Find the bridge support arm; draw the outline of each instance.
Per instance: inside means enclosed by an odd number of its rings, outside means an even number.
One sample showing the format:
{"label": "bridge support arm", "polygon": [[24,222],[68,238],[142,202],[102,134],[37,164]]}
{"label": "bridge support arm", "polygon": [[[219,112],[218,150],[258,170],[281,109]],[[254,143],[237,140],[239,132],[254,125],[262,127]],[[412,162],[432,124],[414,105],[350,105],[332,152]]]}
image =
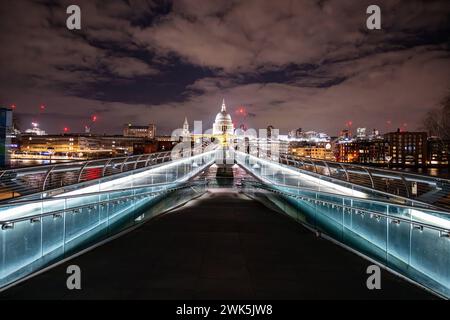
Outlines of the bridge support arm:
{"label": "bridge support arm", "polygon": [[376,189],[375,188],[373,177],[369,169],[365,167],[362,167],[367,173],[370,179],[371,183],[372,189]]}
{"label": "bridge support arm", "polygon": [[45,191],[45,187],[48,179],[50,176],[52,172],[57,166],[56,164],[55,166],[54,166],[48,170],[48,171],[45,176],[42,187],[42,191]]}
{"label": "bridge support arm", "polygon": [[344,165],[343,165],[340,163],[339,162],[340,167],[344,170],[346,177],[347,182],[350,182],[350,180],[348,172]]}
{"label": "bridge support arm", "polygon": [[77,182],[78,183],[80,183],[81,182],[82,174],[84,170],[90,163],[89,161],[87,162],[82,166],[78,175]]}

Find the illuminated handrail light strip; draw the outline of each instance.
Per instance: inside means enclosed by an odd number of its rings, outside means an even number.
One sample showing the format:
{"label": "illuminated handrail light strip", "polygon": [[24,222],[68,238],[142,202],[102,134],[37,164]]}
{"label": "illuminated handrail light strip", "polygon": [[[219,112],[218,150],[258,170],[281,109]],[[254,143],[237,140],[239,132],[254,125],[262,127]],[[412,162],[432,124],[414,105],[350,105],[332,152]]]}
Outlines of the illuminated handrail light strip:
{"label": "illuminated handrail light strip", "polygon": [[[182,184],[176,187],[176,183],[169,183],[171,184],[166,184],[167,186],[171,185],[173,187],[168,187],[163,189],[157,190],[146,191],[142,192],[132,195],[126,195],[118,197],[108,199],[104,200],[98,200],[98,198],[92,203],[77,205],[65,208],[57,209],[52,211],[48,211],[34,215],[23,216],[18,218],[3,220],[0,221],[0,225],[4,225],[16,223],[34,219],[40,219],[44,217],[59,215],[68,212],[76,210],[81,210],[95,206],[100,205],[100,206],[104,205],[113,204],[119,201],[126,201],[130,199],[143,199],[147,197],[152,197],[166,192],[170,192],[179,190],[183,189],[187,187],[192,188],[201,184],[193,184],[191,183],[187,185]],[[97,195],[104,194],[104,191],[99,193],[94,193],[89,195]],[[63,201],[70,198],[75,196],[73,196],[66,198],[57,201]],[[46,199],[49,201],[56,200],[54,199]],[[111,194],[111,191],[106,192]],[[127,190],[131,190],[131,188]]]}
{"label": "illuminated handrail light strip", "polygon": [[[36,261],[58,249],[79,238],[84,236],[90,232],[101,226],[105,223],[113,221],[116,218],[122,215],[132,208],[136,208],[137,202],[140,205],[154,198],[158,194],[154,194],[149,197],[141,199],[137,199],[135,203],[131,202],[130,204],[125,207],[120,208],[120,210],[116,211],[108,216],[98,220],[91,224],[84,226],[82,230],[80,230],[64,239],[60,240],[60,244],[54,244],[49,247],[45,251],[41,251],[41,255],[37,254],[37,255],[27,257],[27,259],[18,263],[8,266],[0,271],[0,279],[5,278],[11,274],[19,269],[24,267]],[[65,214],[78,209],[72,208],[73,209],[63,210]],[[108,201],[112,203],[119,199],[112,199]],[[134,221],[140,221],[141,219]]]}
{"label": "illuminated handrail light strip", "polygon": [[[366,198],[369,196],[365,193],[361,192],[330,182],[302,173],[294,169],[292,169],[274,162],[259,158],[252,155],[240,152],[236,152],[247,157],[251,158],[255,161],[264,163],[271,167],[279,170],[280,171],[285,171],[290,172],[296,175],[300,178],[318,185],[321,186],[327,187],[334,190],[338,191],[345,195],[350,195],[361,198]],[[259,176],[259,178],[267,183],[273,183],[273,180],[268,179],[263,177],[264,176]],[[245,160],[243,164],[246,168]],[[249,170],[254,171],[250,167]]]}
{"label": "illuminated handrail light strip", "polygon": [[[262,184],[259,186],[254,186],[254,187],[273,192],[275,191],[288,196],[298,197],[308,199],[307,201],[311,201],[325,203],[339,207],[354,210],[358,210],[370,214],[379,215],[391,219],[398,219],[413,224],[422,224],[431,228],[437,228],[443,231],[450,231],[450,214],[448,219],[437,216],[431,212],[421,211],[415,208],[405,207],[407,206],[382,202],[377,200],[365,199],[357,200],[363,202],[378,203],[382,205],[402,208],[408,210],[411,218],[409,219],[398,216],[394,213],[389,213],[378,211],[374,211],[373,208],[355,207],[355,205],[344,205],[344,204],[316,198],[306,195],[298,193],[293,193],[290,191],[286,191],[282,189],[276,184],[271,184],[269,187]],[[326,192],[308,189],[305,190],[307,191],[319,194],[323,194],[327,196],[332,194]],[[435,214],[445,214],[445,212],[440,212],[436,211]],[[347,196],[351,199],[352,199],[352,196]],[[294,187],[290,186],[290,188],[298,188]]]}
{"label": "illuminated handrail light strip", "polygon": [[410,209],[410,214],[412,218],[416,218],[417,219],[433,225],[438,225],[438,226],[450,231],[450,220],[445,219],[437,216],[431,215],[425,212],[417,210],[418,209]]}
{"label": "illuminated handrail light strip", "polygon": [[[348,163],[332,161],[327,160],[302,157],[298,157],[285,154],[282,154],[283,158],[288,159],[288,158],[296,162],[298,158],[302,162],[306,161],[310,161],[314,162],[316,166],[327,168],[323,163],[326,163],[330,166],[334,168],[339,168],[341,165],[347,168],[354,168],[363,169],[359,173],[364,174],[364,169],[369,170],[374,176],[387,177],[394,177],[401,180],[401,175],[408,181],[417,182],[421,182],[434,185],[438,182],[450,183],[450,179],[439,177],[434,177],[423,174],[408,172],[403,172],[387,169],[352,163]],[[383,172],[387,174],[385,175],[379,174],[376,172]],[[347,169],[349,173],[353,171]]]}
{"label": "illuminated handrail light strip", "polygon": [[[412,217],[421,217],[423,222],[415,221],[409,219],[390,216],[389,214],[385,213],[371,212],[371,210],[358,209],[354,209],[349,206],[342,205],[336,205],[355,214],[359,211],[364,213],[368,213],[370,218],[380,216],[384,217],[388,221],[401,221],[408,224],[413,228],[416,226],[420,226],[419,230],[423,230],[423,227],[441,232],[447,235],[449,234],[450,221],[413,209],[409,210]],[[386,244],[383,240],[387,241],[388,234],[386,233],[384,238],[377,238],[378,234],[372,234],[361,229],[355,228],[352,225],[347,227],[362,239],[363,239],[369,242],[379,250],[387,250]],[[448,282],[448,278],[446,278],[434,270],[423,266],[422,264],[415,264],[411,266],[426,275],[436,280],[440,283]],[[410,265],[409,257],[398,253],[392,249],[389,253],[397,259],[409,265]],[[298,195],[272,190],[271,188],[261,184],[261,186],[255,188],[261,188],[269,191],[296,197]],[[339,225],[343,226],[342,220],[327,216]],[[317,205],[317,199],[303,196],[300,197],[309,199],[308,202],[312,202]],[[327,201],[320,200],[318,201],[326,203]]]}
{"label": "illuminated handrail light strip", "polygon": [[140,172],[140,173],[131,174],[127,176],[109,181],[104,182],[87,187],[61,194],[56,196],[57,197],[68,195],[73,195],[93,192],[97,188],[105,190],[109,190],[107,189],[113,187],[129,182],[132,182],[133,180],[145,178],[161,170],[166,170],[166,169],[185,162],[189,162],[199,158],[204,157],[216,151],[210,151],[205,153],[189,157],[190,158],[183,158],[171,161],[161,166]]}
{"label": "illuminated handrail light strip", "polygon": [[[185,162],[190,162],[199,158],[211,155],[216,152],[213,150],[204,153],[186,158],[177,159],[161,166],[144,171],[139,173],[133,174],[113,180],[104,182],[57,195],[53,198],[63,198],[67,196],[78,195],[93,193],[97,191],[108,191],[108,187],[112,189],[111,192],[119,186],[137,179],[141,179],[150,176],[156,172],[181,164]],[[45,199],[43,200],[38,200],[34,203],[31,203],[10,208],[0,212],[0,220],[8,220],[25,216],[32,215],[33,212],[41,210],[42,203]],[[172,182],[177,183],[181,183],[189,179],[185,177],[180,177]],[[204,166],[199,166],[195,171],[201,170]]]}

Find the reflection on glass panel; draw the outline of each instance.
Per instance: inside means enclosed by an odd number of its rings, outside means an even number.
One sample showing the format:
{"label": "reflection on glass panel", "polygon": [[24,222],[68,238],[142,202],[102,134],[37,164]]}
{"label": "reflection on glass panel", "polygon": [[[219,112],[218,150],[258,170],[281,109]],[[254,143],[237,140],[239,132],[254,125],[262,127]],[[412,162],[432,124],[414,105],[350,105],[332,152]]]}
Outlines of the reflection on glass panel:
{"label": "reflection on glass panel", "polygon": [[319,182],[315,187],[300,175],[283,174],[281,165],[278,172],[272,171],[270,175],[266,174],[267,164],[259,159],[250,159],[239,154],[236,161],[264,182],[249,182],[244,190],[255,196],[269,192],[274,194],[271,196],[265,195],[265,199],[269,199],[287,214],[293,217],[293,207],[297,212],[297,220],[339,241],[423,285],[450,298],[450,241],[448,236],[450,228],[450,217],[447,213],[393,203],[383,202],[387,199],[372,199],[365,197],[355,197],[354,193],[338,189],[332,190]]}

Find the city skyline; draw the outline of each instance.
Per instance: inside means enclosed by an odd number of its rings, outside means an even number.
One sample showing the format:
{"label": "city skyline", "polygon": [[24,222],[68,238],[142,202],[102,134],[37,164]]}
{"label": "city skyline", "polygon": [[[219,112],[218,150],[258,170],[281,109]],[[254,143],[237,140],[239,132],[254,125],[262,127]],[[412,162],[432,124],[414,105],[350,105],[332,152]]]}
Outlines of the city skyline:
{"label": "city skyline", "polygon": [[[323,1],[247,2],[216,1],[206,4],[194,1],[120,1],[108,3],[100,1],[74,1],[82,9],[82,29],[70,32],[65,26],[67,1],[48,1],[36,2],[22,0],[2,5],[1,38],[4,49],[0,54],[2,71],[0,103],[4,106],[15,106],[24,130],[34,120],[49,132],[61,132],[66,128],[79,133],[97,117],[92,126],[92,133],[118,133],[127,122],[139,124],[156,123],[160,133],[169,134],[173,128],[180,127],[184,118],[200,120],[210,127],[218,104],[225,96],[231,114],[236,115],[235,127],[242,121],[249,127],[264,128],[270,124],[285,132],[297,128],[337,133],[350,121],[361,127],[376,128],[383,132],[395,131],[399,126],[409,130],[418,130],[427,111],[437,106],[450,89],[448,36],[450,27],[446,18],[450,8],[446,1],[436,1],[422,6],[420,1],[397,2],[381,1],[383,29],[370,31],[365,29],[367,1]],[[245,108],[245,118],[239,119],[239,109]]]}
{"label": "city skyline", "polygon": [[[249,129],[255,130],[256,132],[267,131],[271,128],[271,130],[276,130],[281,139],[285,137],[294,138],[297,133],[325,135],[328,139],[341,137],[345,133],[348,138],[356,138],[360,137],[360,129],[364,132],[363,137],[373,135],[376,131],[376,135],[392,132],[409,132],[408,128],[402,124],[395,128],[392,126],[387,126],[389,131],[382,131],[377,128],[369,128],[361,126],[350,121],[342,125],[337,132],[325,132],[312,128],[305,129],[301,127],[288,129],[282,131],[268,122],[265,127],[259,128],[248,128],[245,123],[239,123],[239,125],[232,121],[233,126],[233,130],[243,129],[242,134]],[[19,120],[19,124],[20,128],[13,128],[22,134],[45,135],[68,135],[72,134],[79,135],[122,135],[125,130],[130,127],[142,128],[141,130],[150,126],[154,127],[155,133],[158,126],[156,123],[145,122],[145,119],[135,123],[126,122],[115,132],[93,132],[90,127],[95,125],[97,120],[85,121],[84,127],[73,130],[69,127],[57,128],[55,132],[48,132],[41,126],[41,122],[31,122],[30,124],[24,124]],[[214,125],[213,121],[205,121],[212,123],[211,127],[203,126],[203,122],[195,119],[190,119],[186,116],[182,124],[174,127],[165,132],[159,132],[154,136],[176,136],[179,130],[184,130],[187,121],[189,128],[196,122],[201,123],[202,133],[213,131]],[[241,105],[235,113],[246,112]],[[417,131],[427,131],[426,127],[418,130],[411,130],[412,132]],[[193,129],[188,133],[193,134],[199,134]],[[46,115],[40,114],[39,117],[43,118]],[[15,104],[12,110],[15,110],[16,106]],[[245,127],[241,128],[242,124]]]}
{"label": "city skyline", "polygon": [[[281,131],[270,123],[261,128],[248,128],[246,123],[242,122],[237,123],[233,120],[230,121],[234,125],[233,130],[240,129],[243,124],[245,130],[252,129],[257,131],[266,130],[270,127],[277,130],[280,136],[289,136],[293,135],[297,132],[322,134],[332,138],[341,136],[344,131],[347,131],[347,135],[354,138],[359,137],[361,129],[364,133],[364,136],[372,134],[373,132],[382,133],[401,131],[408,131],[408,128],[401,123],[395,130],[392,125],[386,126],[389,130],[384,132],[376,128],[369,128],[360,126],[352,121],[347,122],[336,132],[322,132],[314,128],[309,128],[305,129],[301,127]],[[57,128],[58,131],[49,133],[39,123],[34,120],[29,124],[24,124],[19,120],[18,128],[14,128],[23,133],[28,134],[45,135],[49,134],[53,135],[62,134],[84,134],[103,135],[107,132],[92,132],[91,127],[96,125],[98,115],[93,115],[89,120],[84,122],[85,124],[83,128],[76,128],[73,130],[69,127],[65,127]],[[195,119],[189,119],[186,115],[184,119],[184,124],[176,126],[168,132],[164,132],[160,134],[161,136],[170,135],[176,135],[178,130],[183,129],[187,121],[189,126],[196,121],[202,123],[203,134],[214,129],[214,122],[211,127],[203,126],[203,122]],[[140,127],[145,128],[149,126],[154,126],[156,133],[157,124],[141,120],[136,123],[124,121],[124,123],[117,132],[113,132],[109,131],[108,133],[114,135],[120,135],[128,127]],[[247,115],[247,111],[242,105],[235,109],[234,115],[238,118],[244,114]],[[42,112],[33,119],[40,118],[44,124],[45,122],[46,113]],[[18,106],[14,105],[10,109],[14,112]],[[225,98],[222,101],[222,109],[225,103]],[[212,120],[207,120],[206,123],[212,123]],[[427,128],[419,128],[423,131]]]}

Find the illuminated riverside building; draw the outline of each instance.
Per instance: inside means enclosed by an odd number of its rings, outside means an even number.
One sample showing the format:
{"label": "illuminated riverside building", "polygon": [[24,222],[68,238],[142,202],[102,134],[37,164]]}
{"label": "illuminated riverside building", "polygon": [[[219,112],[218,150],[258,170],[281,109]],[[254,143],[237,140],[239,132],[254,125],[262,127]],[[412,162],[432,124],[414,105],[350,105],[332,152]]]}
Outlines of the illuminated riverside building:
{"label": "illuminated riverside building", "polygon": [[407,166],[444,166],[448,165],[448,150],[446,144],[438,139],[434,138],[427,139],[427,134],[424,132],[403,132],[399,130],[395,132],[388,133],[383,136],[379,135],[378,131],[374,130],[371,135],[365,137],[365,130],[358,130],[358,134],[356,138],[349,136],[342,135],[336,144],[336,157],[338,162],[351,162],[365,164],[384,165],[388,164],[394,166],[400,167]]}
{"label": "illuminated riverside building", "polygon": [[133,154],[134,146],[145,142],[149,143],[153,140],[137,137],[111,136],[102,136],[75,134],[65,134],[63,135],[47,135],[43,136],[33,135],[22,135],[19,151],[21,152],[15,155],[16,158],[32,158],[42,156],[58,156],[70,158],[96,158],[114,155],[122,155]]}
{"label": "illuminated riverside building", "polygon": [[450,146],[450,141],[444,141],[437,137],[429,137],[427,141],[427,153],[428,151],[427,165],[440,167],[441,166],[446,167],[444,166],[449,166]]}
{"label": "illuminated riverside building", "polygon": [[313,131],[308,131],[304,132],[300,127],[296,130],[292,130],[287,136],[283,135],[279,135],[279,139],[288,144],[281,148],[280,149],[280,153],[286,153],[301,157],[329,160],[336,160],[332,150],[331,137],[324,133]]}
{"label": "illuminated riverside building", "polygon": [[11,143],[11,134],[13,125],[12,124],[12,110],[7,108],[0,108],[0,167],[9,165],[9,151]]}
{"label": "illuminated riverside building", "polygon": [[43,130],[39,128],[39,124],[34,122],[32,124],[32,128],[30,129],[28,129],[24,132],[27,134],[33,135],[42,136],[46,135],[46,132]]}
{"label": "illuminated riverside building", "polygon": [[303,132],[301,128],[300,128],[296,130],[292,130],[287,136],[280,135],[280,139],[289,141],[294,142],[304,142],[312,144],[319,143],[326,143],[330,142],[331,139],[329,135],[325,133],[313,131],[309,131]]}
{"label": "illuminated riverside building", "polygon": [[356,141],[358,152],[358,162],[364,164],[386,164],[386,157],[388,154],[388,143],[382,138],[376,138],[378,139]]}
{"label": "illuminated riverside building", "polygon": [[156,127],[154,124],[150,124],[147,126],[138,126],[130,124],[129,124],[125,126],[124,127],[123,132],[123,136],[126,137],[137,137],[141,138],[154,139],[156,135]]}
{"label": "illuminated riverside building", "polygon": [[385,134],[384,137],[389,146],[389,156],[392,157],[391,163],[392,165],[421,166],[425,166],[427,162],[427,132],[404,132],[397,130],[398,131]]}
{"label": "illuminated riverside building", "polygon": [[296,156],[317,159],[321,159],[325,160],[334,161],[335,157],[333,152],[331,148],[331,144],[328,144],[324,146],[300,146],[296,147],[296,146],[290,148],[290,152],[291,154]]}
{"label": "illuminated riverside building", "polygon": [[353,140],[343,140],[338,142],[336,145],[336,158],[338,162],[343,162],[347,163],[358,162],[359,160],[359,149],[358,142]]}

